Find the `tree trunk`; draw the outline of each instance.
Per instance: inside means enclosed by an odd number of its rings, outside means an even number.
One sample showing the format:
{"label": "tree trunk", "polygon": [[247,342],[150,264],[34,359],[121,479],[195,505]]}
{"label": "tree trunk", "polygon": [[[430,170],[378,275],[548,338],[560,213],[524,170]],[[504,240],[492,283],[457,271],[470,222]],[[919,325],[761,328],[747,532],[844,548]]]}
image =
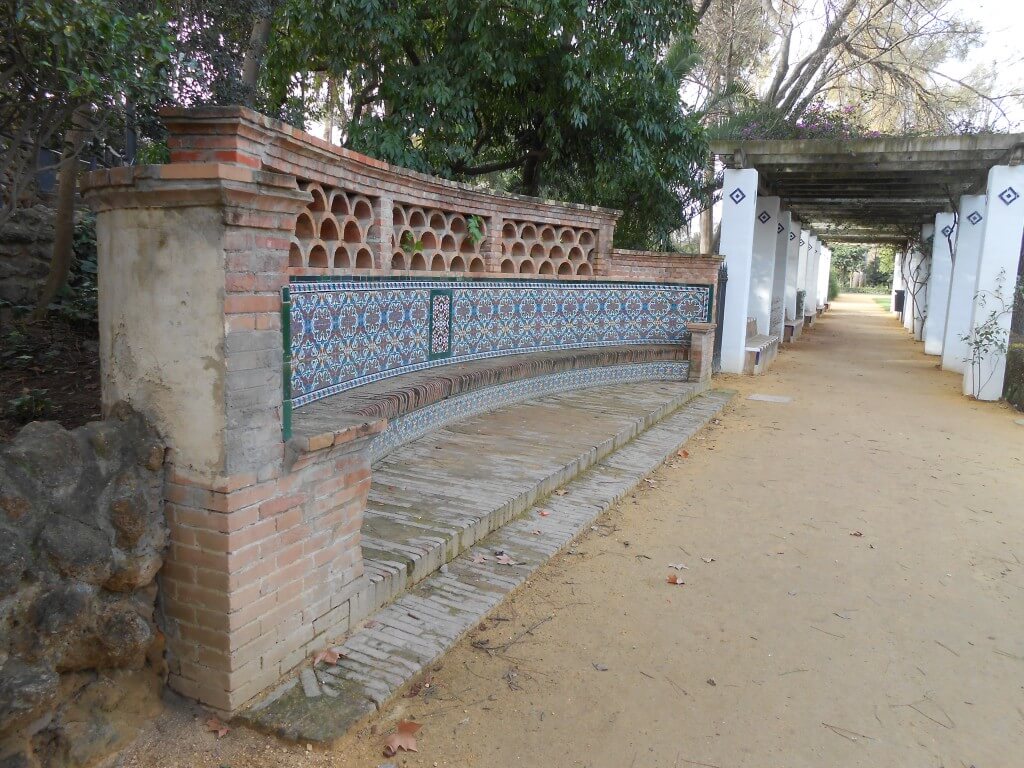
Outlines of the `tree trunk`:
{"label": "tree trunk", "polygon": [[78,154],[86,135],[81,126],[87,112],[87,107],[78,107],[72,117],[72,124],[65,137],[63,153],[58,172],[57,205],[54,222],[55,235],[48,274],[31,317],[31,321],[39,321],[46,317],[50,305],[67,282],[72,259],[74,227],[74,201],[77,188],[78,166]]}
{"label": "tree trunk", "polygon": [[[706,207],[700,213],[700,229],[699,250],[700,254],[709,254],[713,252],[713,199],[713,194],[709,193]],[[704,172],[704,178],[705,186],[709,188],[714,179],[714,158],[710,157]]]}
{"label": "tree trunk", "polygon": [[243,56],[242,77],[242,83],[244,94],[245,106],[253,107],[256,101],[257,87],[260,72],[272,30],[272,20],[276,9],[279,4],[279,0],[272,0],[267,5],[265,14],[256,18],[253,23],[248,48]]}

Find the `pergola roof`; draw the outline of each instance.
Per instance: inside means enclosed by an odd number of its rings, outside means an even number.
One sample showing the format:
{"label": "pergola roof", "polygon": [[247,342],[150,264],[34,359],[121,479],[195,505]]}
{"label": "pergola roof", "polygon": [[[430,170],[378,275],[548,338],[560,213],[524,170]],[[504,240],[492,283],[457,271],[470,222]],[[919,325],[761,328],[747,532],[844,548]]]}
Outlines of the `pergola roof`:
{"label": "pergola roof", "polygon": [[805,225],[815,230],[824,242],[901,243],[920,231],[921,225],[932,220],[937,212],[951,211],[961,195],[984,192],[988,170],[994,165],[1007,163],[1024,149],[1024,134],[985,134],[981,135],[841,140],[768,140],[760,141],[720,140],[712,142],[712,151],[728,168],[754,168],[759,172],[762,194],[781,196],[784,207]]}

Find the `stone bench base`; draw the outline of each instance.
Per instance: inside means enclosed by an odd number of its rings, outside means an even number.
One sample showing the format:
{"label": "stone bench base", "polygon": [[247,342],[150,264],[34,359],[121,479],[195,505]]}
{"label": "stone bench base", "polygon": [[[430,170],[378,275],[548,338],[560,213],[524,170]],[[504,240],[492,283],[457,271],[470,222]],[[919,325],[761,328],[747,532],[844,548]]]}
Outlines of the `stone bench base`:
{"label": "stone bench base", "polygon": [[759,334],[747,338],[745,349],[744,373],[751,375],[758,375],[767,371],[777,356],[779,343],[778,337]]}
{"label": "stone bench base", "polygon": [[[451,561],[443,573],[434,573],[399,595],[385,596],[386,607],[373,613],[372,621],[353,626],[353,630],[336,648],[343,655],[336,665],[307,666],[240,715],[239,721],[290,740],[331,744],[359,725],[430,666],[540,566],[594,522],[597,516],[632,490],[647,473],[655,469],[721,410],[732,394],[715,390],[691,401],[589,469],[576,468],[577,477],[566,484],[562,495],[530,500],[516,518]],[[434,484],[486,490],[452,469],[431,472]],[[508,552],[517,565],[508,566],[496,562],[494,550]],[[605,402],[595,391],[590,407],[616,403],[617,397]],[[496,459],[506,453],[495,446],[480,449]]]}

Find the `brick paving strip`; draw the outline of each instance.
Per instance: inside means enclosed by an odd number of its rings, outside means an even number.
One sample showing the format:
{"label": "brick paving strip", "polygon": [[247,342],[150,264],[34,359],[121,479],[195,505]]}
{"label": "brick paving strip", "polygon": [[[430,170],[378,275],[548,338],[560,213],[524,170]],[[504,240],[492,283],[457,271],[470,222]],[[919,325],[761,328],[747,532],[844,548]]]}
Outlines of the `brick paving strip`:
{"label": "brick paving strip", "polygon": [[[563,485],[564,494],[543,498],[543,504],[532,506],[396,598],[354,631],[336,650],[343,655],[335,666],[322,661],[315,669],[308,665],[254,706],[240,714],[235,720],[289,740],[327,744],[336,740],[373,713],[431,665],[551,557],[589,527],[598,516],[634,489],[641,480],[672,456],[722,409],[735,393],[716,389],[696,397]],[[516,565],[497,564],[494,552],[506,552]],[[487,556],[487,562],[474,563],[475,555]]]}

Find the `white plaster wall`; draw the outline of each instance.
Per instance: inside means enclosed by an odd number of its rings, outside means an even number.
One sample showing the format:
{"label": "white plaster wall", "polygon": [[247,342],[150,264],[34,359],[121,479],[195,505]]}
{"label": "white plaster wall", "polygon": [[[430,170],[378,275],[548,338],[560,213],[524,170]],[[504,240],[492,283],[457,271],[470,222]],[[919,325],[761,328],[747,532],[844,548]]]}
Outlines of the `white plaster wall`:
{"label": "white plaster wall", "polygon": [[927,292],[927,311],[924,321],[923,331],[924,351],[930,355],[941,355],[949,294],[949,289],[952,267],[952,254],[951,243],[955,242],[956,234],[956,218],[953,213],[938,213],[936,217],[934,227],[935,236],[933,245],[929,281]]}
{"label": "white plaster wall", "polygon": [[[985,224],[978,267],[971,323],[972,333],[977,333],[979,326],[992,317],[992,326],[1004,343],[1008,338],[1011,316],[1010,311],[1001,311],[1005,305],[1011,304],[1024,234],[1024,166],[997,166],[989,170]],[[994,401],[1002,397],[1006,360],[1005,354],[993,350],[981,355],[975,364],[968,364],[964,376],[964,393],[982,400]]]}
{"label": "white plaster wall", "polygon": [[749,301],[748,316],[755,319],[758,333],[769,334],[771,322],[771,309],[777,238],[777,228],[779,221],[780,197],[759,197],[755,214],[753,253],[749,291]]}
{"label": "white plaster wall", "polygon": [[721,360],[722,370],[729,373],[742,373],[745,353],[746,323],[748,315],[757,195],[758,175],[754,169],[726,169],[724,173],[720,250],[728,270],[728,281],[723,319]]}
{"label": "white plaster wall", "polygon": [[942,369],[962,373],[966,370],[965,360],[968,353],[967,343],[964,339],[969,333],[977,275],[978,261],[985,224],[986,195],[961,196],[959,211],[955,256],[951,274],[942,352]]}
{"label": "white plaster wall", "polygon": [[785,319],[791,321],[795,319],[798,284],[800,253],[800,240],[802,233],[801,221],[792,218],[787,239],[787,260],[785,280]]}
{"label": "white plaster wall", "polygon": [[775,253],[771,302],[771,319],[770,334],[775,336],[781,340],[783,336],[783,326],[785,315],[788,245],[788,238],[792,222],[792,212],[780,210],[778,218]]}
{"label": "white plaster wall", "polygon": [[225,274],[222,244],[222,210],[208,207],[191,208],[128,209],[100,212],[97,217],[100,351],[104,412],[122,399],[150,418],[171,444],[176,465],[215,475],[225,462],[223,435],[226,426],[223,303]]}
{"label": "white plaster wall", "polygon": [[818,276],[820,265],[820,243],[816,235],[812,235],[808,248],[808,262],[806,280],[806,287],[807,295],[805,301],[805,316],[815,316],[818,304]]}

